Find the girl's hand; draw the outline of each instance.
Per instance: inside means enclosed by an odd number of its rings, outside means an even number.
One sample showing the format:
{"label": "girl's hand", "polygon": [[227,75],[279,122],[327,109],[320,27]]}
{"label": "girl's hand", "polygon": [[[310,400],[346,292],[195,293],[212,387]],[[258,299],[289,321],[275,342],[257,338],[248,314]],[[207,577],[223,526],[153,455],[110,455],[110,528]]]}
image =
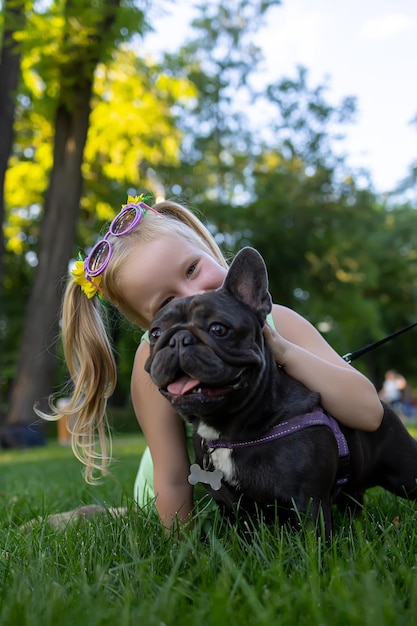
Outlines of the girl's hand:
{"label": "girl's hand", "polygon": [[263,328],[263,332],[266,342],[272,350],[274,357],[278,365],[285,366],[286,354],[288,346],[288,342],[274,329],[266,322]]}

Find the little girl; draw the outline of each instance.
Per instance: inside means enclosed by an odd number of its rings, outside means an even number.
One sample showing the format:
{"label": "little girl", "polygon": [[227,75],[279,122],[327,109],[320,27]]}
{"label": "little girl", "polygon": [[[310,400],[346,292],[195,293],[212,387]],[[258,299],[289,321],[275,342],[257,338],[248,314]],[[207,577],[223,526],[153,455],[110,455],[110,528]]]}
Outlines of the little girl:
{"label": "little girl", "polygon": [[[86,259],[77,263],[63,300],[62,333],[65,358],[74,386],[72,398],[65,410],[55,414],[73,416],[72,444],[75,456],[86,465],[86,480],[93,483],[95,470],[105,472],[109,461],[106,404],[114,389],[116,381],[116,367],[106,327],[102,300],[108,300],[132,323],[146,330],[156,312],[171,300],[219,288],[227,272],[227,265],[218,246],[209,232],[191,211],[177,203],[165,201],[149,207],[137,198],[130,198],[112,222],[105,237],[96,244]],[[370,431],[377,429],[381,422],[383,410],[375,388],[368,379],[344,361],[329,345],[309,322],[292,310],[280,305],[274,305],[271,317],[263,332],[278,363],[293,377],[314,391],[320,392],[323,408],[346,426]],[[135,497],[140,506],[154,499],[162,523],[169,528],[175,519],[186,523],[193,508],[193,494],[188,479],[190,465],[183,422],[153,383],[143,367],[150,351],[146,335],[137,350],[132,373],[131,390],[134,409],[148,445],[140,465],[135,485]]]}

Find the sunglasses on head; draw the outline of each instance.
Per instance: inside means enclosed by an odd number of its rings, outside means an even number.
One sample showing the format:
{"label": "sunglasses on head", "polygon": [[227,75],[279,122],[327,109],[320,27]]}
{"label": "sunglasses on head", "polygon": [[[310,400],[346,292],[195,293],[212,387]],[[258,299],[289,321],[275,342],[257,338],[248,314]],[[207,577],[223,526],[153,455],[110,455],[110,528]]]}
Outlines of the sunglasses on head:
{"label": "sunglasses on head", "polygon": [[99,275],[106,269],[112,255],[113,247],[108,239],[110,235],[117,237],[123,236],[133,230],[148,210],[158,214],[158,212],[142,202],[137,203],[130,203],[124,206],[117,216],[113,219],[106,234],[103,239],[96,243],[84,261],[84,269],[86,278],[90,279]]}

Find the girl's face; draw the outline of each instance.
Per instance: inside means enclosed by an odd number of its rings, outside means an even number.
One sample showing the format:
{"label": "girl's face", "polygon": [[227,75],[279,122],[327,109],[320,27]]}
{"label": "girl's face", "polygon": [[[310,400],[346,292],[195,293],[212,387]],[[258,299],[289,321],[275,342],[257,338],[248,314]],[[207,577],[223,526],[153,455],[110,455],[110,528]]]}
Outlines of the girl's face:
{"label": "girl's face", "polygon": [[165,236],[143,245],[136,251],[129,255],[128,260],[121,272],[119,278],[120,291],[127,302],[149,325],[157,311],[171,300],[220,288],[228,271],[208,254],[187,240],[176,236]]}

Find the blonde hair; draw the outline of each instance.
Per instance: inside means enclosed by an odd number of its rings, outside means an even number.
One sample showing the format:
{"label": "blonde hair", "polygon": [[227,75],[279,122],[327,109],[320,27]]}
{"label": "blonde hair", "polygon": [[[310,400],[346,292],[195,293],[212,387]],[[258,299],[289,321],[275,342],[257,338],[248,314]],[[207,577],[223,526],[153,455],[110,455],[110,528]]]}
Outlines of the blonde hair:
{"label": "blonde hair", "polygon": [[[71,443],[74,454],[85,466],[85,480],[90,483],[97,482],[96,472],[105,475],[111,458],[111,433],[106,413],[107,403],[116,386],[117,370],[112,348],[107,331],[106,308],[98,297],[88,299],[79,286],[70,279],[67,285],[62,304],[62,340],[64,355],[73,386],[71,397],[66,406],[57,408],[51,400],[52,416],[36,410],[45,419],[58,419],[65,416],[72,425],[67,427],[71,434]],[[102,276],[101,287],[110,300],[129,321],[145,330],[147,323],[136,310],[131,309],[120,292],[118,277],[131,252],[145,243],[155,240],[162,236],[176,236],[186,239],[207,253],[226,269],[227,264],[219,247],[208,230],[190,210],[174,202],[164,201],[153,206],[159,214],[148,211],[134,230],[120,237],[110,237],[113,249],[110,261]]]}

